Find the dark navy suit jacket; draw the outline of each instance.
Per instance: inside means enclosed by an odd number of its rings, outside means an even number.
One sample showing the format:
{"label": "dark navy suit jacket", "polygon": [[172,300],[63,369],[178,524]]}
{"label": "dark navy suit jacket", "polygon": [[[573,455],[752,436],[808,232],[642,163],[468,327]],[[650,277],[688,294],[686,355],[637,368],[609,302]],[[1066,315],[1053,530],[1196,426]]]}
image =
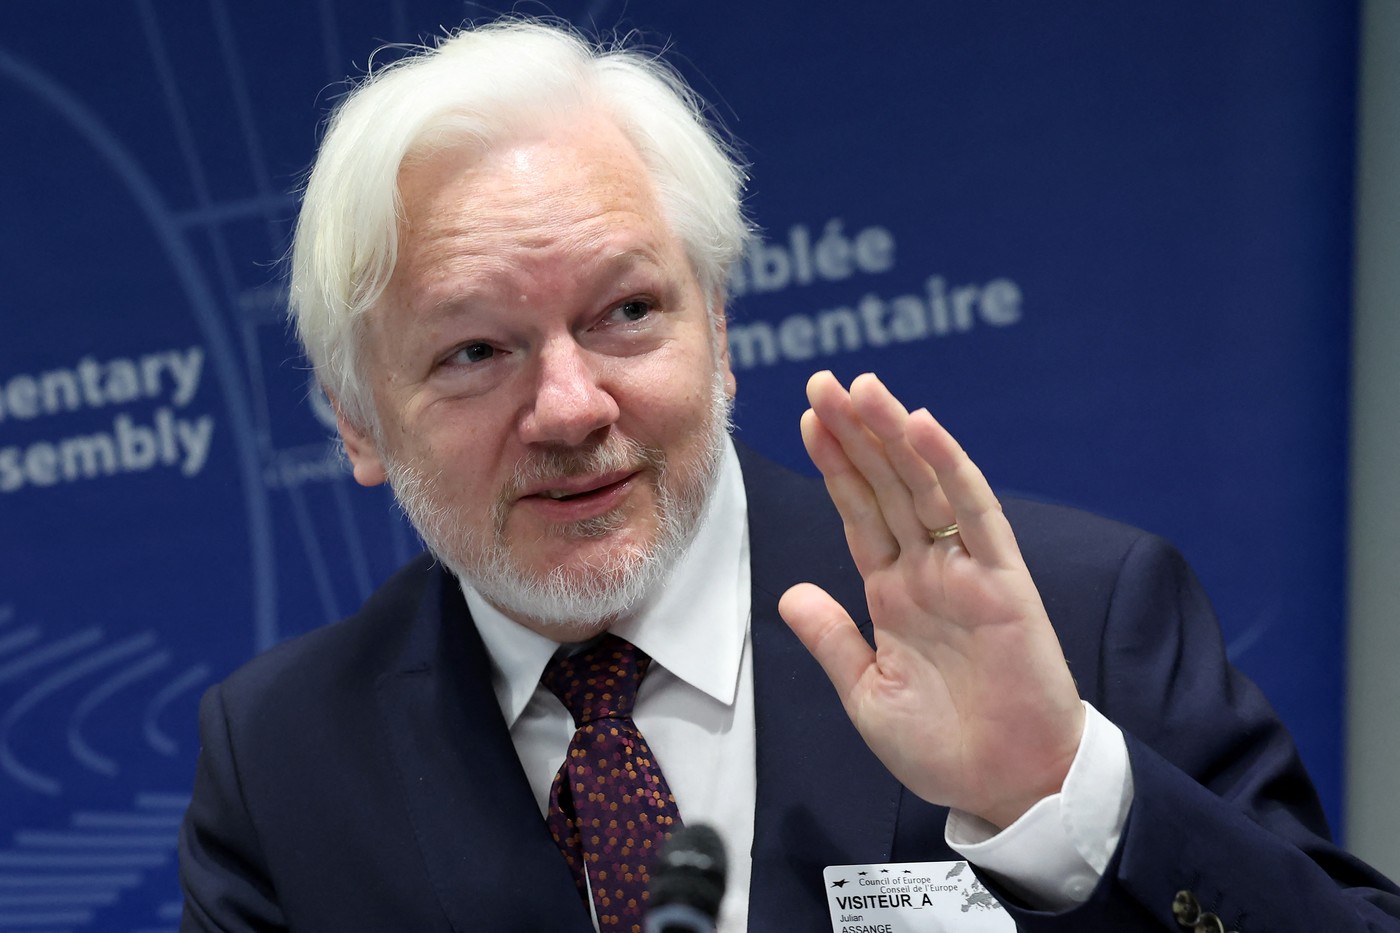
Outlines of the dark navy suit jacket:
{"label": "dark navy suit jacket", "polygon": [[[591,922],[535,804],[492,691],[490,665],[455,580],[426,557],[402,569],[352,617],[266,652],[208,693],[201,707],[202,752],[180,844],[186,930],[588,932]],[[1084,698],[1119,725],[1128,737],[1136,794],[1119,850],[1087,905],[1057,916],[1009,907],[1022,930],[1179,930],[1170,909],[1175,894],[1186,889],[1239,932],[1400,930],[1400,891],[1330,843],[1321,810],[1288,735],[1256,688],[1227,664],[1214,616],[1188,567],[1160,538],[1058,507],[1012,501],[1005,506]],[[741,450],[748,499],[752,561],[752,627],[757,733],[757,789],[749,929],[756,931],[830,931],[821,871],[830,864],[957,859],[942,841],[946,812],[907,793],[873,757],[848,721],[826,677],[777,615],[778,597],[797,581],[816,581],[859,617],[866,604],[835,513],[822,487]]]}

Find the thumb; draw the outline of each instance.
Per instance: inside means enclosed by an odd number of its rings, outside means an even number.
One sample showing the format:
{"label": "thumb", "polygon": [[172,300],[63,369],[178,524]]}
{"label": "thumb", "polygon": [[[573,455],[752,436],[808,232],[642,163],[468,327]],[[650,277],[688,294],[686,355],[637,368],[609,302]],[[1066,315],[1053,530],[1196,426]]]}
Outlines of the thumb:
{"label": "thumb", "polygon": [[858,681],[874,661],[874,651],[862,636],[853,620],[840,604],[821,588],[809,583],[802,583],[789,588],[780,599],[778,607],[780,615],[825,671],[843,702],[849,698]]}

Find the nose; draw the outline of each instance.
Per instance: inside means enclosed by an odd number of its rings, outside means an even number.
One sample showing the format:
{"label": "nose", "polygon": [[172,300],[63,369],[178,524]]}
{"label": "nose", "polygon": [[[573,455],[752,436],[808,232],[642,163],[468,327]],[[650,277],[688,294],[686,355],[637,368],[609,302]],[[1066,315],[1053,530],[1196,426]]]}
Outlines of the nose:
{"label": "nose", "polygon": [[572,339],[565,338],[553,341],[543,347],[538,357],[534,398],[524,412],[521,423],[522,441],[533,444],[580,445],[599,429],[615,423],[619,415],[619,405],[599,379],[596,361]]}

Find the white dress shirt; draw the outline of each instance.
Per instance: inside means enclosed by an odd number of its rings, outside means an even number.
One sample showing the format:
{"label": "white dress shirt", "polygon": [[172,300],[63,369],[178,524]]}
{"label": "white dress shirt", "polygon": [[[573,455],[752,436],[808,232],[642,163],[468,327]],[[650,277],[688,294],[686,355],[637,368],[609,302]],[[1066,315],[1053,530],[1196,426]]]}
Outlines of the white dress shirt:
{"label": "white dress shirt", "polygon": [[[733,448],[727,445],[716,489],[690,547],[665,585],[634,615],[612,629],[654,659],[639,691],[633,717],[673,792],[683,822],[705,823],[716,829],[725,843],[731,866],[718,929],[724,933],[741,933],[746,925],[756,786],[752,664],[749,629],[751,599],[746,504],[742,477]],[[494,689],[542,815],[546,812],[551,783],[564,758],[576,727],[564,706],[538,679],[559,645],[508,619],[465,586],[469,608],[492,659]]]}
{"label": "white dress shirt", "polygon": [[[674,793],[682,821],[712,825],[725,841],[731,867],[717,933],[742,933],[746,928],[756,788],[750,601],[750,569],[746,498],[736,453],[727,445],[715,491],[693,541],[668,581],[638,612],[612,629],[650,655],[654,661],[640,688],[633,716]],[[1121,733],[1090,708],[1085,736],[1063,793],[1047,798],[1001,834],[971,815],[952,813],[946,833],[950,846],[981,867],[997,873],[1014,891],[1049,909],[1061,909],[1086,899],[1115,847],[1131,798],[1131,777]],[[571,714],[538,679],[560,644],[509,620],[466,585],[466,601],[492,661],[494,690],[542,815],[547,811],[550,787],[575,732]]]}

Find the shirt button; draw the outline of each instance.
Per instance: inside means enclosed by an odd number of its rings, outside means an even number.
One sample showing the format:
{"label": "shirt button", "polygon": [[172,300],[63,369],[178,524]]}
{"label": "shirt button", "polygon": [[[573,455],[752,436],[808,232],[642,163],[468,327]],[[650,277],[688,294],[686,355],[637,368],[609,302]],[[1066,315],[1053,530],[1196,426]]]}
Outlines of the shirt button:
{"label": "shirt button", "polygon": [[1064,885],[1063,892],[1068,898],[1081,903],[1087,900],[1094,887],[1095,882],[1092,878],[1082,875],[1072,876]]}

